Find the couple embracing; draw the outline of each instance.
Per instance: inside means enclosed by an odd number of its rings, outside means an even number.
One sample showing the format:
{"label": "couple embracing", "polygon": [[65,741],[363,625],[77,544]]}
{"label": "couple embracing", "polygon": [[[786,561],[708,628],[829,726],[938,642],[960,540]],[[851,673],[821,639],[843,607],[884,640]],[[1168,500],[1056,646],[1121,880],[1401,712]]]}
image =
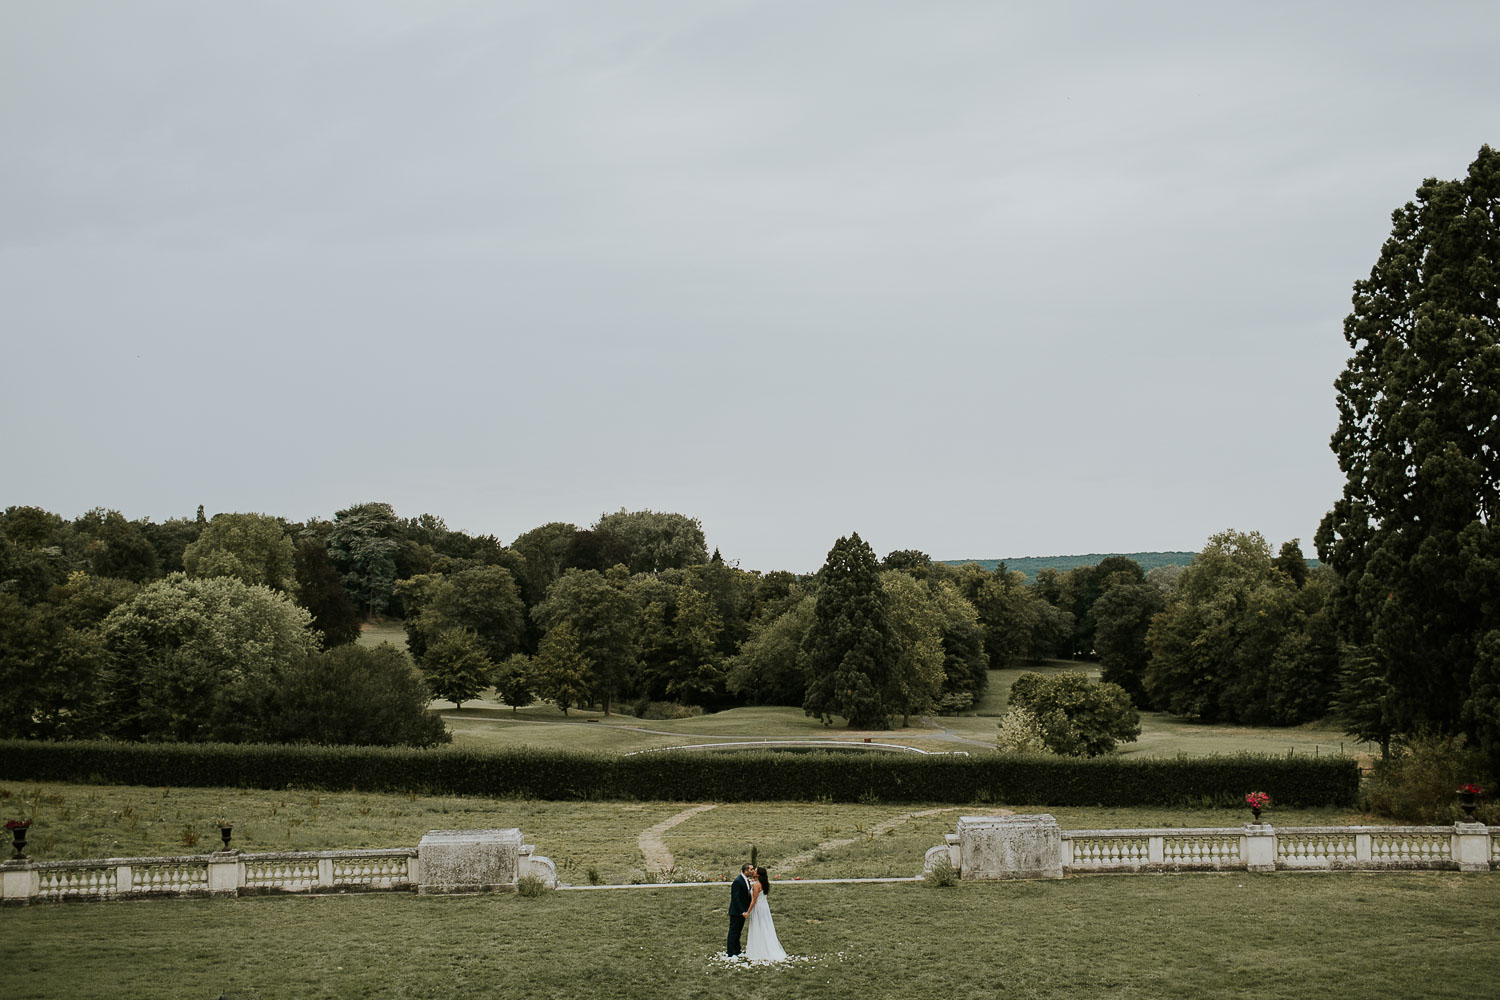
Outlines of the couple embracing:
{"label": "couple embracing", "polygon": [[747,863],[742,866],[741,874],[732,882],[729,914],[730,920],[726,953],[732,958],[741,955],[740,938],[743,929],[745,933],[744,957],[753,962],[773,962],[786,960],[787,954],[779,942],[767,899],[770,889],[770,882],[766,868]]}

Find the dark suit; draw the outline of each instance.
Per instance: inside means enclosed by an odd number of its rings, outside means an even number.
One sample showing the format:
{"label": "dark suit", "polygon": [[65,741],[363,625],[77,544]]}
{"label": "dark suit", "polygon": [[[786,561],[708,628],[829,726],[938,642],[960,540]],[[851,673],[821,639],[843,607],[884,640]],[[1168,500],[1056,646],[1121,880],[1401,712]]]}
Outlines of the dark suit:
{"label": "dark suit", "polygon": [[750,906],[752,894],[747,875],[742,874],[733,881],[731,888],[730,917],[726,954],[733,957],[741,953],[740,939],[745,921],[744,915]]}

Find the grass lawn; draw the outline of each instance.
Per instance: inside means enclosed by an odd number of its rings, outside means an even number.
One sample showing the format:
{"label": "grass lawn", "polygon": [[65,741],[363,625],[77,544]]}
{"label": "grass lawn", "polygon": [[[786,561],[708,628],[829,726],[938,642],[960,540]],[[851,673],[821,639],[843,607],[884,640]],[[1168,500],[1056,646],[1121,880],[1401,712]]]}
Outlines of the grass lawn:
{"label": "grass lawn", "polygon": [[380,619],[362,624],[360,634],[356,641],[361,645],[373,647],[388,642],[402,650],[407,649],[407,639],[403,622],[398,619]]}
{"label": "grass lawn", "polygon": [[[753,845],[778,878],[914,876],[919,873],[925,852],[954,830],[958,815],[994,812],[997,806],[841,804],[774,802],[720,804],[668,829],[662,839],[675,864],[665,875],[649,870],[638,839],[644,831],[684,811],[689,804],[670,802],[564,802],[332,792],[6,782],[0,785],[0,814],[35,817],[27,851],[38,860],[202,853],[218,845],[213,819],[223,815],[234,823],[234,847],[248,851],[414,846],[429,829],[517,828],[558,866],[560,879],[573,884],[728,879]],[[1027,812],[1051,811],[1064,829],[1237,826],[1247,819],[1245,810],[1146,808],[1024,808]],[[1368,816],[1337,809],[1273,809],[1266,817],[1281,826],[1380,822]]]}
{"label": "grass lawn", "polygon": [[1185,998],[1365,1000],[1372,997],[1457,998],[1492,995],[1494,955],[1500,954],[1500,877],[1443,873],[1340,873],[1259,876],[1235,873],[1095,877],[935,888],[920,884],[780,885],[771,898],[782,943],[801,960],[783,967],[730,968],[711,958],[723,948],[727,894],[721,887],[555,892],[530,900],[516,895],[437,897],[391,894],[46,905],[0,910],[0,973],[8,998],[388,997],[501,998],[897,998]]}
{"label": "grass lawn", "polygon": [[[932,724],[880,731],[853,731],[837,726],[826,726],[794,707],[743,707],[681,720],[641,720],[632,716],[573,709],[566,718],[550,704],[537,703],[517,712],[486,697],[469,702],[458,712],[447,701],[432,704],[452,730],[455,743],[495,747],[528,746],[625,753],[632,751],[687,744],[753,740],[863,740],[897,743],[935,752],[993,753],[996,727],[1007,706],[1009,689],[1020,673],[1081,670],[1097,678],[1098,665],[1068,661],[1048,661],[1040,665],[990,671],[989,688],[973,714],[930,718]],[[1233,753],[1350,755],[1368,757],[1373,747],[1352,742],[1336,725],[1316,723],[1294,728],[1256,728],[1188,722],[1162,713],[1142,712],[1142,733],[1136,743],[1121,744],[1117,752],[1127,756],[1201,756]]]}

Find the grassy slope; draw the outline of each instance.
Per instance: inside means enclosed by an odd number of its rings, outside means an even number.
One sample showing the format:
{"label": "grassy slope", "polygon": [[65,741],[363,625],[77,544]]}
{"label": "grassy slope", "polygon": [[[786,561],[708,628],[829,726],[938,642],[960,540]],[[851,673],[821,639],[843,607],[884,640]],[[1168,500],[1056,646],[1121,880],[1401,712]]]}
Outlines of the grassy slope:
{"label": "grassy slope", "polygon": [[[475,700],[458,712],[447,702],[433,704],[452,729],[456,743],[499,747],[520,745],[620,752],[694,743],[772,739],[871,739],[938,751],[990,752],[998,719],[1005,710],[1010,686],[1021,673],[1032,670],[1048,673],[1079,669],[1097,678],[1098,665],[1065,661],[1048,661],[1044,664],[990,671],[990,687],[973,715],[932,719],[934,725],[884,731],[851,731],[839,726],[826,726],[792,707],[747,707],[681,720],[640,720],[631,716],[574,710],[566,718],[552,706],[539,703],[517,713],[492,701]],[[1369,747],[1352,743],[1335,724],[1315,724],[1291,729],[1208,726],[1177,719],[1163,713],[1143,713],[1141,739],[1118,748],[1122,755],[1164,756],[1247,753],[1333,753],[1368,754]]]}
{"label": "grassy slope", "polygon": [[780,937],[790,952],[807,960],[782,968],[726,968],[710,959],[723,945],[725,894],[719,887],[471,897],[422,897],[386,894],[341,897],[139,901],[99,906],[63,905],[0,910],[0,968],[9,998],[258,997],[633,998],[896,998],[1185,998],[1364,1000],[1371,997],[1467,998],[1484,994],[1500,944],[1500,878],[1421,873],[1254,876],[1233,875],[1123,876],[933,888],[918,884],[781,886],[771,898]]}

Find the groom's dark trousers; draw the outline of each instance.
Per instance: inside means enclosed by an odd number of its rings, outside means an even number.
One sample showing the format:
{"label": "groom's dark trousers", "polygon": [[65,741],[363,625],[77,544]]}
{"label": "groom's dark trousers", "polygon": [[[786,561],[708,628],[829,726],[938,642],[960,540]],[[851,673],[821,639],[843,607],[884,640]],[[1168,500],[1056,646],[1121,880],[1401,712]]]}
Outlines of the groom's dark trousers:
{"label": "groom's dark trousers", "polygon": [[732,882],[729,914],[730,918],[726,952],[730,957],[741,953],[740,939],[745,921],[744,913],[748,910],[751,898],[751,891],[746,877],[742,874]]}

